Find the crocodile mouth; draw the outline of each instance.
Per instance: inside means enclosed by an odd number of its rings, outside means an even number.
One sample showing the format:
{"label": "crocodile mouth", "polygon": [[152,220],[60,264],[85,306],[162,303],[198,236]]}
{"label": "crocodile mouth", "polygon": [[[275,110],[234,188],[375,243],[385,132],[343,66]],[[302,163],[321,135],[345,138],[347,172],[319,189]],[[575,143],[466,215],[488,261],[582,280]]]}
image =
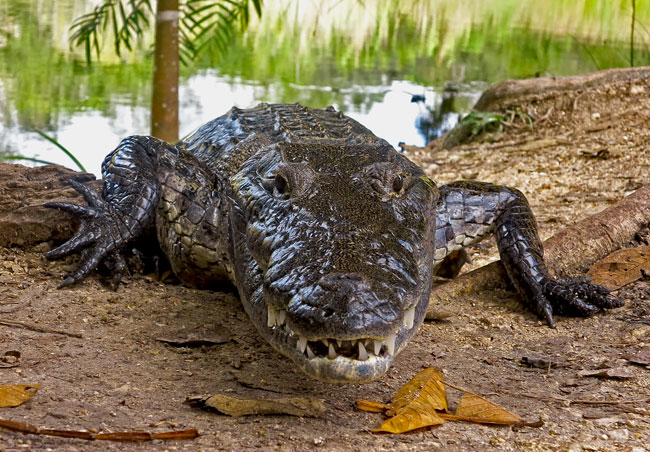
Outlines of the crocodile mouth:
{"label": "crocodile mouth", "polygon": [[415,316],[415,306],[405,310],[402,319],[402,325],[387,337],[362,337],[345,339],[330,337],[314,338],[303,335],[291,328],[291,321],[288,317],[286,310],[279,310],[267,305],[267,332],[271,334],[271,344],[279,351],[290,358],[308,374],[320,381],[340,383],[356,383],[372,381],[385,373],[388,369],[394,358],[406,341],[401,339],[408,338],[414,330]]}

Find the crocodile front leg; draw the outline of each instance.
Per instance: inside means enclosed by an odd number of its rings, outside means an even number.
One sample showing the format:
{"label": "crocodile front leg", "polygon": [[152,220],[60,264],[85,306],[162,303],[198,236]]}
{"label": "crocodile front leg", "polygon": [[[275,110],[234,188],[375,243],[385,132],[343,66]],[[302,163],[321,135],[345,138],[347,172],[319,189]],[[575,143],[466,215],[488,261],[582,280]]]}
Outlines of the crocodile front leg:
{"label": "crocodile front leg", "polygon": [[55,208],[66,211],[81,218],[81,226],[75,236],[57,248],[47,253],[47,258],[58,258],[82,250],[82,257],[76,269],[60,284],[59,288],[72,284],[82,279],[102,262],[113,272],[113,286],[118,284],[126,265],[121,252],[128,243],[139,236],[149,226],[153,224],[160,195],[160,184],[157,177],[159,160],[173,158],[179,153],[175,148],[157,138],[142,136],[132,136],[124,139],[114,151],[106,157],[102,165],[104,184],[101,196],[82,184],[70,180],[74,188],[81,193],[88,203],[87,207],[61,202],[45,203],[46,207]]}
{"label": "crocodile front leg", "polygon": [[461,181],[440,187],[440,198],[437,213],[434,265],[439,268],[450,253],[481,240],[494,231],[501,259],[510,279],[527,304],[552,327],[556,326],[553,313],[583,316],[589,316],[601,310],[622,306],[623,302],[608,296],[609,290],[601,286],[590,284],[588,278],[552,279],[543,261],[543,250],[534,218],[525,197],[518,190],[486,183]]}

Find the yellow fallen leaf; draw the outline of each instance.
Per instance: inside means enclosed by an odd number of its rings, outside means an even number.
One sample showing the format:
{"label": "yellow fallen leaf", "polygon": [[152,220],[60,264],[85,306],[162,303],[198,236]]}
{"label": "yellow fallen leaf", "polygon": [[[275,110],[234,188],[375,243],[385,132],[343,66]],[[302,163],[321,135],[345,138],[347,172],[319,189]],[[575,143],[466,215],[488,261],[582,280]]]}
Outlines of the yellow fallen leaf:
{"label": "yellow fallen leaf", "polygon": [[[506,410],[494,403],[454,385],[444,382],[442,374],[437,368],[427,368],[417,374],[406,384],[400,389],[390,405],[366,400],[357,400],[357,409],[373,412],[383,412],[390,417],[378,428],[372,431],[379,432],[402,433],[421,428],[442,424],[446,420],[458,420],[479,423],[511,425],[528,425],[538,427],[543,424],[537,423],[524,423],[519,416]],[[464,393],[454,414],[447,414],[446,385]]]}
{"label": "yellow fallen leaf", "polygon": [[391,406],[381,403],[368,400],[356,400],[356,405],[357,409],[364,411],[371,412],[378,412],[383,413],[387,411]]}
{"label": "yellow fallen leaf", "polygon": [[614,252],[594,264],[589,270],[587,274],[592,280],[594,284],[602,285],[612,290],[615,290],[639,279],[646,273],[650,273],[650,246],[637,247],[624,249]]}
{"label": "yellow fallen leaf", "polygon": [[390,405],[390,408],[387,413],[390,417],[399,413],[399,411],[416,401],[420,401],[423,405],[428,407],[432,410],[447,410],[446,392],[442,374],[438,369],[432,367],[423,370],[417,374],[399,390]]}
{"label": "yellow fallen leaf", "polygon": [[378,432],[402,433],[416,429],[441,424],[445,422],[432,407],[426,405],[426,402],[417,400],[400,410],[396,415],[388,419],[378,428],[373,431]]}
{"label": "yellow fallen leaf", "polygon": [[462,397],[456,410],[456,419],[482,423],[503,424],[516,424],[522,422],[521,418],[517,415],[508,411],[494,403],[487,400],[475,394],[466,392]]}
{"label": "yellow fallen leaf", "polygon": [[435,410],[446,410],[447,406],[445,386],[442,382],[442,374],[437,368],[427,368],[417,374],[406,384],[400,389],[386,411],[386,415],[393,416],[374,431],[380,432],[401,433],[420,428],[441,424],[445,421],[437,414]]}
{"label": "yellow fallen leaf", "polygon": [[40,387],[40,384],[35,384],[31,385],[0,385],[0,407],[15,407],[20,405],[35,395]]}

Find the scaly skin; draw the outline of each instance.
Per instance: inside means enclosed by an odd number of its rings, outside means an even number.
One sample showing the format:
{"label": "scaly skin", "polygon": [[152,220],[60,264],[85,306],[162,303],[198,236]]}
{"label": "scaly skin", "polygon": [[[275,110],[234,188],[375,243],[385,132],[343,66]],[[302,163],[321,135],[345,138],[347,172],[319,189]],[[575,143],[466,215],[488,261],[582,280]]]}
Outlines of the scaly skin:
{"label": "scaly skin", "polygon": [[53,202],[46,205],[68,211],[82,218],[80,230],[73,238],[48,254],[51,259],[81,250],[81,264],[61,283],[61,287],[77,282],[102,263],[113,270],[116,287],[125,267],[122,250],[155,224],[159,243],[178,278],[190,285],[203,288],[218,280],[229,279],[237,286],[243,306],[258,330],[275,349],[289,357],[306,373],[318,379],[333,382],[366,382],[380,377],[416,331],[425,316],[434,273],[455,258],[455,273],[464,261],[458,251],[494,232],[507,273],[527,305],[554,327],[553,312],[583,316],[623,304],[607,295],[607,290],[583,279],[555,280],[548,275],[533,216],[523,195],[514,189],[476,182],[457,182],[438,188],[417,166],[357,122],[332,109],[316,110],[296,105],[262,105],[249,110],[235,109],[203,126],[175,147],[151,137],[127,137],[105,160],[102,168],[105,184],[101,197],[80,184],[73,184],[84,195],[89,207]]}

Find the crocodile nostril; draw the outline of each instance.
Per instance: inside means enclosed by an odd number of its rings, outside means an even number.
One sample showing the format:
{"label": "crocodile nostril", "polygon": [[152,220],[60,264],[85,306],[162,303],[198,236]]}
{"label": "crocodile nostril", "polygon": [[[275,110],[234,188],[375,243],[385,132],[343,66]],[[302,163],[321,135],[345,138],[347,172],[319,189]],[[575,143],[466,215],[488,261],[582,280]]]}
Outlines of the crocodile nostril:
{"label": "crocodile nostril", "polygon": [[284,195],[286,192],[288,183],[284,176],[278,174],[278,175],[275,176],[274,181],[275,185],[275,189],[279,195]]}
{"label": "crocodile nostril", "polygon": [[402,175],[397,175],[393,180],[392,184],[392,188],[395,193],[400,193],[402,190],[404,186],[404,179]]}

